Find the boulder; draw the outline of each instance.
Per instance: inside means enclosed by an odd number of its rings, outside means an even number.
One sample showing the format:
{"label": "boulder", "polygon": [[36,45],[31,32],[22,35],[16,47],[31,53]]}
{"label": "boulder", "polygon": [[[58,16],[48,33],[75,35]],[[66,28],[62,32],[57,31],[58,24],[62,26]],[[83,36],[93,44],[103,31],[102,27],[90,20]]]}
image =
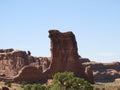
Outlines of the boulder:
{"label": "boulder", "polygon": [[89,62],[91,61],[87,58],[83,58],[81,57],[79,58],[81,63]]}
{"label": "boulder", "polygon": [[9,88],[7,87],[2,87],[2,90],[9,90]]}

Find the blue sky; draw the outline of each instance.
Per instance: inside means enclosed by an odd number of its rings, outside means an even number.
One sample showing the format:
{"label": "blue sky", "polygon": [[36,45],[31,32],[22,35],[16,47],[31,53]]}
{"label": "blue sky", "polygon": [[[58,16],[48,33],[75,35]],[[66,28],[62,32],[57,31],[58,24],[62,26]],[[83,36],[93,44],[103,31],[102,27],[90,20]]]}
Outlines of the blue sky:
{"label": "blue sky", "polygon": [[81,56],[89,58],[93,61],[102,62],[108,62],[119,61],[120,59],[120,6],[120,0],[0,0],[0,39],[1,43],[0,44],[0,48],[11,48],[23,50],[30,50],[33,56],[50,56],[50,41],[48,37],[48,30],[53,29],[57,29],[61,31],[61,32],[72,31],[76,36],[76,38],[78,46],[78,51]]}

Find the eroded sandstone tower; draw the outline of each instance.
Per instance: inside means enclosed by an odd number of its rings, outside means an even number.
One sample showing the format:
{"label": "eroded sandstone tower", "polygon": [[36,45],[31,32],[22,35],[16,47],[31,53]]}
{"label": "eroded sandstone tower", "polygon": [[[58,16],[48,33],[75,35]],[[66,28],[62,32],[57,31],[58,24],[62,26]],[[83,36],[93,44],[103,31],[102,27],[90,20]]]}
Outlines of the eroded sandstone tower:
{"label": "eroded sandstone tower", "polygon": [[82,65],[80,61],[80,56],[78,54],[77,42],[76,41],[75,36],[72,32],[68,32],[62,33],[57,30],[50,30],[49,32],[49,36],[51,40],[51,57],[52,61],[51,66],[49,71],[48,69],[49,75],[51,71],[53,73],[51,74],[58,72],[70,71],[75,72],[73,73],[77,76],[85,79],[92,83],[94,83],[93,79],[93,75],[91,73],[90,75],[92,76],[87,76],[89,75],[85,73],[85,69]]}
{"label": "eroded sandstone tower", "polygon": [[[16,51],[13,50],[9,52],[7,52],[0,54],[1,55],[5,56],[2,58],[1,59],[3,63],[5,63],[11,61],[13,62],[11,64],[7,63],[9,67],[12,67],[4,70],[7,74],[7,70],[10,71],[12,71],[12,73],[8,73],[11,75],[4,74],[3,72],[3,75],[6,75],[13,81],[17,82],[18,81],[34,82],[42,80],[48,78],[50,78],[57,72],[71,71],[74,72],[75,75],[89,81],[89,82],[94,83],[93,78],[92,72],[89,67],[89,71],[85,70],[85,69],[82,65],[80,61],[80,57],[78,54],[77,42],[76,41],[75,36],[72,32],[68,32],[62,33],[57,30],[50,30],[49,33],[49,37],[51,40],[51,49],[50,47],[51,53],[51,57],[49,58],[35,57],[31,56],[25,52],[23,51],[17,51],[18,54],[15,55]],[[6,79],[7,79],[6,76],[3,78]],[[4,59],[5,58],[6,62]],[[89,73],[90,71],[90,75]],[[11,55],[8,55],[9,54]],[[13,67],[14,66],[16,67]],[[85,73],[86,72],[88,73]]]}

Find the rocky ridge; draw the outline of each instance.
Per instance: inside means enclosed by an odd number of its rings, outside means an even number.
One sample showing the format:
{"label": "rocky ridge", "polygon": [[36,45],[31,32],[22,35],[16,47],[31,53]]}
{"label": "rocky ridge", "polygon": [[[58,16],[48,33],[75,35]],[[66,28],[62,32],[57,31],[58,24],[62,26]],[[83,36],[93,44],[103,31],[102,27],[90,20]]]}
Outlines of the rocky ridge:
{"label": "rocky ridge", "polygon": [[82,64],[85,68],[86,67],[90,66],[93,72],[94,81],[97,82],[112,82],[120,78],[120,62],[114,62],[108,63],[104,63],[89,61],[85,61],[87,62],[83,62]]}

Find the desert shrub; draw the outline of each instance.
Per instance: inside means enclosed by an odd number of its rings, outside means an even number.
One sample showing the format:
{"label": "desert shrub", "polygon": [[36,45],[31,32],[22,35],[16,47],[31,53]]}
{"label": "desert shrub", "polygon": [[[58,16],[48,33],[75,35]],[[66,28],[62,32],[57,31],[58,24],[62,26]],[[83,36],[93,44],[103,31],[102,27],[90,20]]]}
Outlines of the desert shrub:
{"label": "desert shrub", "polygon": [[81,78],[75,77],[73,73],[71,72],[65,72],[61,73],[60,72],[56,73],[53,77],[53,82],[52,89],[50,90],[56,90],[54,89],[59,90],[84,90],[82,89],[87,90],[92,90],[93,89],[90,83]]}
{"label": "desert shrub", "polygon": [[24,90],[45,90],[46,88],[46,87],[39,84],[26,84],[28,85],[24,85]]}
{"label": "desert shrub", "polygon": [[26,84],[28,85],[24,85],[24,90],[31,90],[32,86],[31,84]]}
{"label": "desert shrub", "polygon": [[25,88],[23,87],[28,84],[28,83],[24,81],[19,83],[21,87],[21,88]]}
{"label": "desert shrub", "polygon": [[53,77],[53,81],[52,85],[48,86],[46,86],[46,87],[39,84],[30,84],[22,83],[23,85],[24,90],[93,90],[93,88],[90,83],[81,78],[75,77],[73,73],[71,72],[65,72],[61,73],[60,72],[56,73]]}
{"label": "desert shrub", "polygon": [[39,84],[34,84],[33,83],[32,88],[31,90],[45,90],[45,86],[43,86]]}
{"label": "desert shrub", "polygon": [[5,81],[5,83],[4,84],[9,87],[11,87],[11,82],[9,81]]}
{"label": "desert shrub", "polygon": [[65,87],[58,84],[56,84],[52,85],[49,89],[50,90],[66,90]]}

